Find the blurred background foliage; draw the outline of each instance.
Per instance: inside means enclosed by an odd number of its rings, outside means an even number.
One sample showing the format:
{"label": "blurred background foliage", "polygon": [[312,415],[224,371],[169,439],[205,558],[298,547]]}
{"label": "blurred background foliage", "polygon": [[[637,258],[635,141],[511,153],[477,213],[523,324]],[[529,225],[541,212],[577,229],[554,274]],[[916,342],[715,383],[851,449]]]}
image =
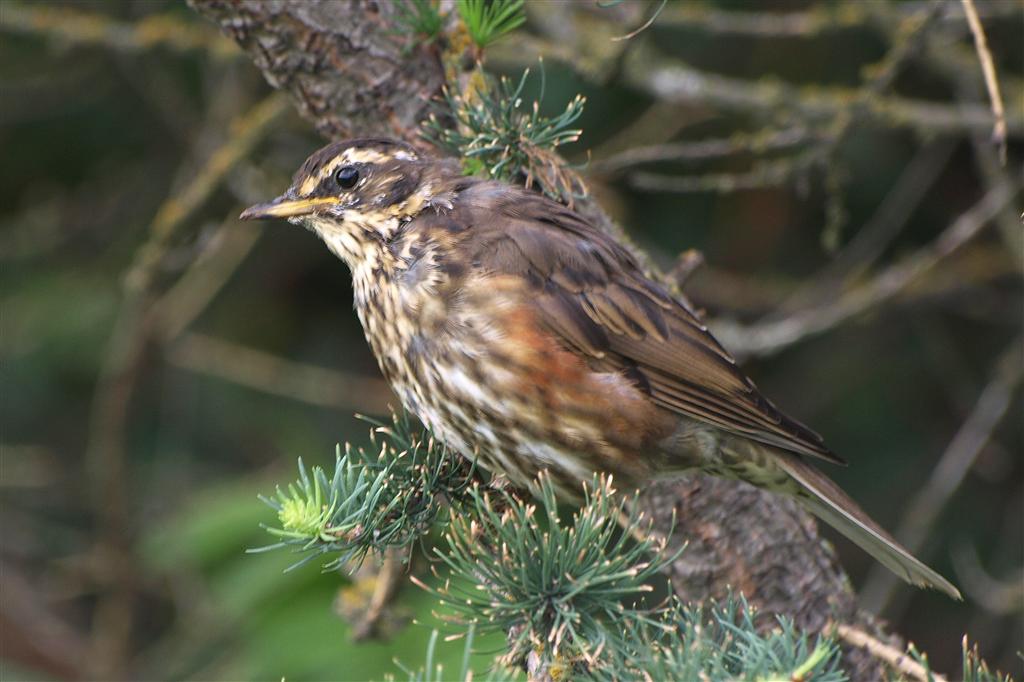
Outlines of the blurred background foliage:
{"label": "blurred background foliage", "polygon": [[[242,553],[267,541],[258,524],[274,518],[255,496],[290,478],[295,457],[329,464],[337,441],[366,442],[366,428],[352,413],[383,414],[391,401],[352,312],[349,273],[311,235],[283,224],[240,224],[235,218],[243,206],[276,195],[320,139],[269,87],[244,55],[187,7],[173,1],[4,3],[0,4],[0,170],[2,537],[0,541],[0,673],[6,679],[94,678],[177,679],[377,679],[397,671],[393,657],[418,666],[434,623],[432,596],[405,582],[375,641],[351,642],[373,576],[321,574],[315,563],[283,575],[293,557]],[[688,248],[704,253],[685,289],[709,314],[767,396],[820,432],[852,466],[829,472],[885,526],[897,530],[968,415],[984,414],[983,391],[1019,382],[1009,360],[1019,358],[1022,309],[1020,195],[1000,206],[990,228],[879,306],[769,351],[742,352],[743,331],[772,316],[838,300],[825,268],[869,225],[886,220],[876,262],[854,285],[924,249],[1002,179],[1020,188],[1024,20],[1016,0],[993,0],[979,5],[1002,84],[1011,129],[1008,164],[1001,168],[988,132],[864,123],[853,101],[850,122],[818,158],[747,144],[737,131],[765,135],[755,116],[661,97],[628,60],[608,59],[614,39],[640,24],[655,5],[574,8],[564,3],[529,3],[526,24],[488,51],[488,68],[515,77],[545,55],[544,111],[556,116],[577,93],[586,96],[579,142],[565,148],[602,204],[659,263],[670,270]],[[919,536],[922,557],[965,589],[966,602],[884,583],[865,554],[838,542],[842,564],[893,628],[929,653],[936,670],[956,671],[965,631],[993,665],[1020,674],[1024,607],[1024,471],[1020,393],[1004,401],[961,482],[954,479]],[[645,47],[700,71],[767,86],[787,81],[811,97],[823,86],[860,86],[895,41],[884,17],[918,11],[925,3],[722,2],[670,3],[643,36]],[[940,7],[923,45],[912,44],[884,88],[903,97],[989,106],[963,15]],[[139,347],[109,347],[125,318],[124,301],[141,276],[154,284],[130,312],[147,332]],[[698,148],[643,165],[621,154],[637,147],[725,139],[725,157]],[[569,55],[559,39],[570,23],[587,38]],[[457,642],[439,647],[440,656],[456,670],[462,649]],[[525,100],[539,97],[539,80],[532,79]]]}

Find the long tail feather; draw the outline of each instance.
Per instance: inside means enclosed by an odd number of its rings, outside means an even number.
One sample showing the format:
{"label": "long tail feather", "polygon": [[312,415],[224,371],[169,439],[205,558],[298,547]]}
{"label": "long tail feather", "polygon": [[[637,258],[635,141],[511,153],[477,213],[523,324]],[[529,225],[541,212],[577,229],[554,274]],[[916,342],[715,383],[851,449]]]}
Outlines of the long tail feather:
{"label": "long tail feather", "polygon": [[859,546],[905,581],[918,586],[929,587],[939,590],[958,600],[962,600],[960,593],[954,585],[917,559],[876,523],[847,495],[832,481],[812,466],[801,460],[798,456],[782,451],[774,451],[777,462],[802,489],[798,499],[810,511]]}

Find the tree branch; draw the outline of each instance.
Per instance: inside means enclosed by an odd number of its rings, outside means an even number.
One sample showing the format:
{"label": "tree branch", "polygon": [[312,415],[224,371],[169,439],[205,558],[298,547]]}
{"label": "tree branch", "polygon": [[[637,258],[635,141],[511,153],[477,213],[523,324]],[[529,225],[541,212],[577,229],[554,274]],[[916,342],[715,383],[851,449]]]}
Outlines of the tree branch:
{"label": "tree branch", "polygon": [[391,135],[412,141],[414,127],[424,117],[431,98],[440,91],[444,76],[435,52],[404,53],[401,42],[388,31],[397,3],[311,3],[282,0],[189,0],[192,8],[218,24],[224,33],[238,42],[247,52],[272,86],[289,92],[301,114],[313,123],[320,135],[336,139],[358,135]]}
{"label": "tree branch", "polygon": [[962,0],[964,11],[973,36],[978,56],[984,76],[984,81],[990,98],[992,112],[994,120],[992,137],[993,141],[999,148],[1001,164],[1005,165],[1007,153],[1007,126],[1003,101],[991,53],[988,47],[986,35],[973,0]]}
{"label": "tree branch", "polygon": [[30,5],[26,3],[5,3],[0,31],[39,35],[57,43],[99,46],[119,52],[131,53],[159,49],[182,53],[201,51],[217,59],[237,59],[241,54],[232,42],[210,30],[196,30],[196,25],[184,21],[170,13],[147,16],[137,22],[120,22],[98,12],[84,12],[68,7]]}
{"label": "tree branch", "polygon": [[836,625],[836,632],[841,639],[852,646],[862,649],[885,663],[901,675],[919,682],[947,682],[946,678],[928,670],[909,655],[886,643],[881,641],[867,633],[841,623]]}
{"label": "tree branch", "polygon": [[185,332],[167,352],[167,362],[182,369],[218,378],[266,393],[281,396],[323,408],[379,414],[387,411],[392,395],[388,386],[383,380],[373,377],[359,377],[324,367],[287,360],[260,350],[196,332]]}
{"label": "tree branch", "polygon": [[[626,55],[623,65],[623,80],[656,98],[679,103],[698,102],[726,110],[765,115],[786,112],[809,124],[826,123],[843,114],[849,105],[861,96],[862,90],[838,87],[802,88],[773,79],[751,81],[708,73],[692,67],[680,60],[668,58],[649,45],[641,43]],[[862,120],[869,122],[873,121],[892,127],[908,127],[923,132],[933,133],[991,130],[994,122],[990,109],[976,105],[957,107],[942,103],[902,97],[877,95],[868,98],[863,103]],[[1010,132],[1019,133],[1024,129],[1024,114],[1012,112],[1006,123]]]}
{"label": "tree branch", "polygon": [[[991,379],[980,395],[971,413],[961,426],[934,468],[926,484],[915,493],[902,523],[895,535],[911,552],[919,553],[936,519],[965,478],[994,431],[1011,406],[1016,389],[1022,378],[1021,350],[1024,339],[1016,337],[997,362]],[[882,612],[889,602],[896,586],[894,577],[873,567],[863,591],[863,603],[876,612]]]}
{"label": "tree branch", "polygon": [[[696,0],[685,2],[671,3],[659,18],[659,25],[691,27],[714,34],[737,35],[759,38],[810,38],[826,33],[859,28],[872,23],[874,9],[867,3],[857,1],[814,5],[806,11],[757,11],[723,10],[714,5]],[[1005,17],[1012,16],[1017,11],[1011,3],[999,3],[989,2],[982,6],[986,16]],[[912,0],[893,5],[893,11],[902,14],[909,14],[919,10],[926,2]],[[961,21],[963,16],[954,6],[944,12],[943,21]]]}
{"label": "tree branch", "polygon": [[736,324],[725,320],[716,325],[715,332],[724,345],[740,356],[768,356],[808,336],[818,334],[835,327],[844,321],[886,302],[923,274],[930,270],[969,241],[1013,199],[1017,191],[1007,183],[997,185],[972,207],[956,219],[933,243],[885,270],[864,284],[849,291],[832,302],[802,310],[782,318],[748,326]]}

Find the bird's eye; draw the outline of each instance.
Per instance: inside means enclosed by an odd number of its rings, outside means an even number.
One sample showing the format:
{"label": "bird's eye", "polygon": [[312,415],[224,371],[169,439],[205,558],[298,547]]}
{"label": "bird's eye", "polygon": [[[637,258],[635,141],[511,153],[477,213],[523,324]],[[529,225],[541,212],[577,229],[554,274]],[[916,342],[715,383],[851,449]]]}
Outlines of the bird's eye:
{"label": "bird's eye", "polygon": [[356,185],[359,179],[359,172],[354,166],[343,166],[335,172],[335,179],[338,185],[344,189],[351,189]]}

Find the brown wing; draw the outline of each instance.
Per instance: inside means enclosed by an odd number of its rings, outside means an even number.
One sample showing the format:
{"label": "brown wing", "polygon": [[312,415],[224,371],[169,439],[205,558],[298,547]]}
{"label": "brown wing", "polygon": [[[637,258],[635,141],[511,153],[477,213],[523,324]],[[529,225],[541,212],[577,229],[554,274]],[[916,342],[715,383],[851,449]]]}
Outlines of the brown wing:
{"label": "brown wing", "polygon": [[644,275],[637,262],[624,248],[565,207],[534,194],[495,183],[481,183],[465,190],[459,198],[460,224],[470,223],[463,242],[477,268],[525,277],[534,292],[530,300],[550,332],[569,349],[586,357],[592,366],[603,371],[620,371],[634,380],[660,406],[738,434],[791,451],[844,463],[825,447],[820,436],[781,413],[759,393],[752,381],[739,371],[732,357],[721,347],[687,303],[676,299]]}

